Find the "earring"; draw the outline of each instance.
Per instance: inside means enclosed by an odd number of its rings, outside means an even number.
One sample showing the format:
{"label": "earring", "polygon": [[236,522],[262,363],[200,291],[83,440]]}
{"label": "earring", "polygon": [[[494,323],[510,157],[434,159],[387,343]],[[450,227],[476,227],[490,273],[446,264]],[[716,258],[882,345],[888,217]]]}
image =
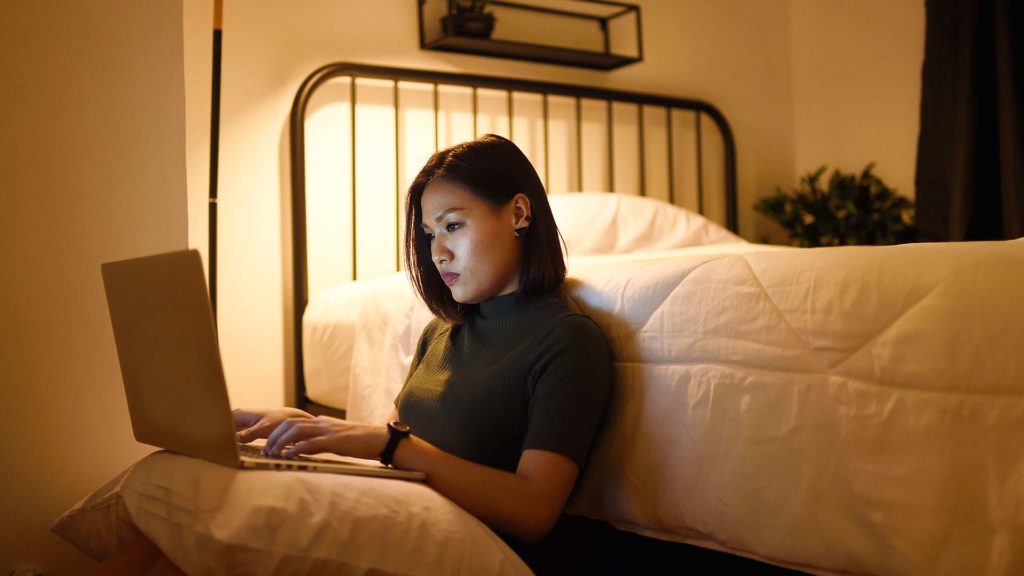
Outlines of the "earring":
{"label": "earring", "polygon": [[522,235],[526,234],[526,231],[529,230],[529,214],[527,214],[521,218],[527,221],[524,227],[515,229],[513,232],[515,232],[515,238],[522,238]]}

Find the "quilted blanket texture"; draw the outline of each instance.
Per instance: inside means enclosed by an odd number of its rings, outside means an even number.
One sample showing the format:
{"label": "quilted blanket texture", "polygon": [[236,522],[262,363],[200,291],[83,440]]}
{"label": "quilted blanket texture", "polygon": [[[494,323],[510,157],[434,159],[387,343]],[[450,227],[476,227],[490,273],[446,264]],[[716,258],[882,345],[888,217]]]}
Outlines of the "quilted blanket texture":
{"label": "quilted blanket texture", "polygon": [[[1007,574],[1024,572],[1024,241],[778,250],[754,244],[733,244],[571,260],[568,294],[602,326],[613,348],[617,380],[612,407],[569,509],[648,536],[699,544],[817,573],[896,574]],[[337,305],[357,310],[347,387],[350,418],[381,422],[403,381],[419,331],[430,317],[400,276],[380,281],[356,302],[342,291],[314,299],[305,323],[307,342],[328,333],[316,312]]]}

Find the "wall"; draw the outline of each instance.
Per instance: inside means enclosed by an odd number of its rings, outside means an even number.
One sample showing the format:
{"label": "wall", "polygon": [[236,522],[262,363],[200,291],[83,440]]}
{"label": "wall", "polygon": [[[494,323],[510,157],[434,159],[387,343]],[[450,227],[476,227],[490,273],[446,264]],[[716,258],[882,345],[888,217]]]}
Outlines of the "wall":
{"label": "wall", "polygon": [[830,2],[815,0],[791,0],[790,20],[792,59],[795,159],[796,175],[802,175],[824,164],[845,171],[860,171],[870,162],[876,162],[875,173],[901,193],[913,198],[919,118],[921,75],[923,62],[925,18],[923,0],[865,0]]}
{"label": "wall", "polygon": [[0,409],[4,430],[0,442],[0,573],[7,574],[16,566],[35,565],[47,574],[81,574],[92,561],[48,531],[52,521],[78,500],[151,450],[133,440],[100,275],[100,262],[185,247],[187,241],[181,0],[146,1],[128,0],[34,0],[30,2],[4,2],[0,26],[0,126],[0,188],[0,384],[4,397]]}
{"label": "wall", "polygon": [[[904,192],[912,193],[925,6],[921,0],[832,0],[641,0],[645,61],[608,72],[419,50],[414,0],[371,2],[356,0],[266,0],[259,2],[227,2],[225,7],[219,210],[219,326],[230,396],[235,406],[280,405],[291,377],[289,301],[283,191],[287,189],[287,116],[296,87],[307,74],[326,62],[344,61],[515,76],[688,96],[714,102],[729,119],[738,145],[739,230],[747,239],[783,241],[783,232],[749,209],[755,199],[781,186],[794,186],[800,174],[822,162],[858,169],[869,159],[877,160],[880,174]],[[212,0],[185,1],[185,35],[188,40],[186,73],[189,131],[190,243],[205,248],[210,69],[209,42]]]}
{"label": "wall", "polygon": [[[305,76],[325,62],[342,61],[505,75],[688,96],[713,101],[728,116],[738,143],[740,206],[749,206],[757,196],[794,177],[793,115],[789,63],[788,0],[757,1],[655,0],[642,1],[645,53],[644,62],[605,72],[419,50],[414,0],[366,2],[355,0],[268,0],[260,2],[229,2],[225,5],[219,209],[218,311],[221,342],[231,399],[235,406],[268,406],[282,403],[285,380],[290,377],[288,325],[284,304],[291,297],[286,285],[282,188],[287,184],[287,116],[295,90]],[[210,58],[187,46],[186,82],[189,124],[208,132]],[[199,175],[209,156],[208,142],[189,133],[190,217],[199,217],[189,238],[194,246],[205,246],[205,235],[196,232],[205,225],[206,186]],[[185,36],[203,41],[212,21],[212,0],[190,0],[185,2]],[[740,215],[740,232],[753,239],[761,235],[763,225],[749,209]]]}
{"label": "wall", "polygon": [[[98,269],[102,261],[206,243],[211,0],[137,2],[132,0],[4,2],[0,28],[2,84],[0,88],[2,194],[0,200],[1,385],[6,397],[0,412],[8,432],[2,439],[0,526],[0,572],[21,563],[35,563],[51,573],[73,573],[83,557],[48,532],[49,523],[64,509],[148,450],[132,441]],[[418,50],[414,1],[270,0],[226,3],[221,172],[221,335],[233,403],[252,405],[279,404],[283,399],[286,359],[281,191],[286,179],[286,114],[298,82],[318,65],[336,60],[519,76],[704,98],[719,105],[731,122],[739,149],[740,231],[756,241],[774,230],[746,208],[759,196],[824,161],[854,169],[873,159],[884,177],[905,193],[912,193],[924,12],[921,0],[721,0],[643,0],[645,61],[608,73]],[[184,196],[187,147],[188,231]]]}
{"label": "wall", "polygon": [[[877,160],[879,173],[904,192],[912,193],[924,14],[922,0],[833,0],[642,0],[645,61],[608,72],[419,50],[414,1],[365,2],[356,0],[267,0],[260,2],[230,2],[225,6],[220,173],[219,298],[220,334],[231,399],[236,406],[267,406],[282,403],[291,372],[288,277],[282,190],[287,186],[287,114],[296,88],[307,74],[326,62],[345,61],[515,76],[688,96],[714,102],[728,117],[737,142],[740,234],[754,241],[784,241],[782,231],[749,209],[755,199],[781,186],[794,186],[800,174],[822,162],[858,168],[869,159]],[[189,126],[190,243],[205,248],[210,71],[209,42],[212,0],[189,0],[185,2],[186,80]]]}

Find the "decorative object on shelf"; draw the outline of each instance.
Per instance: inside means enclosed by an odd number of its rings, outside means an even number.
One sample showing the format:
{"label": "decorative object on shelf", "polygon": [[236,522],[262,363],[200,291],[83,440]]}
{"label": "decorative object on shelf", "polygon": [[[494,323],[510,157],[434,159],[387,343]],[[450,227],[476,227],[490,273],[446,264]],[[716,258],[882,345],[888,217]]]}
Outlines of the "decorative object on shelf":
{"label": "decorative object on shelf", "polygon": [[444,34],[454,36],[464,36],[480,38],[489,38],[494,28],[495,22],[494,14],[486,10],[489,0],[454,0],[449,3],[449,12],[441,20]]}
{"label": "decorative object on shelf", "polygon": [[454,52],[608,70],[642,60],[640,10],[637,5],[610,0],[417,0],[421,49]]}
{"label": "decorative object on shelf", "polygon": [[869,163],[859,175],[834,170],[825,188],[818,184],[828,167],[823,166],[801,178],[799,188],[789,191],[778,189],[774,195],[761,198],[754,206],[754,210],[765,215],[785,228],[794,244],[805,247],[869,244],[876,245],[912,242],[916,239],[913,202],[885,184],[873,171],[874,163]]}

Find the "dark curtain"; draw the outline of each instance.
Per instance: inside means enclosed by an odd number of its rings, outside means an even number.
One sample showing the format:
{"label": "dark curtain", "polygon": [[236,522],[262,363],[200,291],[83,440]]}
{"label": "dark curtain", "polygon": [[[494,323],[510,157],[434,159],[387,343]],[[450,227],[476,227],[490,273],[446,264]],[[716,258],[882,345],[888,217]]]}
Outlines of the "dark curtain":
{"label": "dark curtain", "polygon": [[1024,236],[1024,124],[1022,117],[1024,104],[1024,0],[926,0],[926,32],[916,184],[918,240],[943,241],[1006,239]]}

